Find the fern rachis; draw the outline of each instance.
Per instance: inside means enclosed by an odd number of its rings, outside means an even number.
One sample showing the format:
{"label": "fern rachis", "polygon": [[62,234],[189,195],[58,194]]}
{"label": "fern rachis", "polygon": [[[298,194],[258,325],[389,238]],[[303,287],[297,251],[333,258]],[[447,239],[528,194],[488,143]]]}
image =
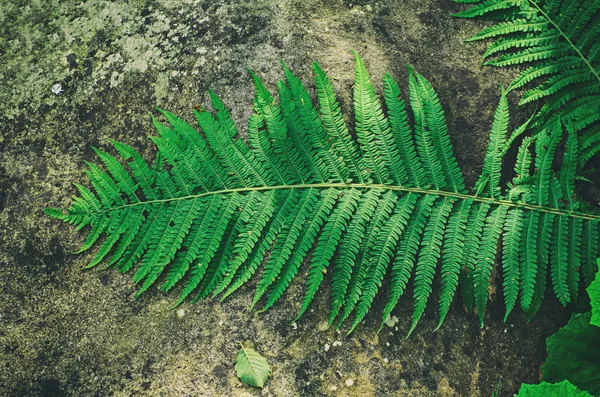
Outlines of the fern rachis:
{"label": "fern rachis", "polygon": [[[48,208],[47,214],[90,230],[82,251],[106,236],[90,265],[97,265],[112,253],[108,263],[127,271],[140,262],[133,281],[142,284],[138,295],[162,278],[164,292],[182,284],[178,305],[191,296],[201,299],[211,294],[227,297],[249,280],[257,271],[269,251],[252,304],[253,308],[266,298],[265,310],[278,301],[298,274],[311,249],[305,293],[298,317],[304,313],[316,295],[327,271],[332,273],[330,324],[340,315],[340,323],[355,313],[350,332],[364,319],[388,272],[391,278],[383,319],[392,312],[414,274],[414,310],[410,332],[414,330],[432,293],[435,273],[441,268],[440,326],[459,285],[473,286],[462,290],[473,299],[482,322],[500,237],[507,315],[520,295],[523,308],[533,314],[545,287],[546,268],[551,264],[554,290],[565,305],[579,282],[578,264],[581,260],[586,282],[595,271],[589,260],[597,253],[599,216],[579,211],[577,201],[559,199],[573,189],[573,151],[566,151],[559,173],[551,169],[556,147],[562,136],[561,125],[553,125],[536,139],[526,138],[519,152],[516,176],[505,190],[500,184],[501,167],[507,148],[525,129],[518,129],[508,138],[508,107],[504,91],[497,111],[482,174],[473,194],[468,192],[454,155],[438,96],[425,78],[409,68],[409,102],[415,122],[414,133],[397,84],[389,74],[384,77],[385,109],[375,93],[362,59],[356,55],[355,110],[357,139],[352,137],[343,119],[331,84],[320,66],[313,64],[319,108],[315,107],[299,79],[284,65],[285,80],[278,82],[279,102],[269,93],[258,76],[251,73],[256,89],[254,112],[249,121],[248,144],[236,137],[237,131],[224,105],[213,92],[209,92],[215,115],[204,108],[194,113],[202,132],[168,112],[161,110],[171,127],[154,120],[159,136],[152,138],[161,156],[151,167],[128,145],[112,142],[124,163],[105,152],[97,151],[108,172],[90,163],[89,179],[96,193],[78,184],[81,193],[66,212]],[[549,250],[549,242],[568,233],[568,241]],[[571,258],[567,266],[556,267],[556,260]]]}

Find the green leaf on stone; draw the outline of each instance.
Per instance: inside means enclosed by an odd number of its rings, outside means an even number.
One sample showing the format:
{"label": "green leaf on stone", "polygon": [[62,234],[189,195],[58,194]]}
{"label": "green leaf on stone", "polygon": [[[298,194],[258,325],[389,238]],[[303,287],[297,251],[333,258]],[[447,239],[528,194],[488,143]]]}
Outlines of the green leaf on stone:
{"label": "green leaf on stone", "polygon": [[[590,323],[595,326],[600,327],[600,272],[598,272],[595,279],[589,286],[587,289],[588,295],[589,293],[592,309],[592,317]],[[597,261],[600,263],[600,260]]]}
{"label": "green leaf on stone", "polygon": [[254,387],[263,388],[271,373],[271,369],[266,359],[253,349],[247,347],[241,346],[241,349],[238,351],[235,362],[235,371],[242,382]]}
{"label": "green leaf on stone", "polygon": [[591,395],[588,392],[582,391],[572,384],[567,379],[559,383],[551,383],[543,382],[539,384],[523,384],[517,396],[518,397],[563,397],[567,396],[572,397],[587,397]]}
{"label": "green leaf on stone", "polygon": [[543,379],[548,382],[557,382],[567,379],[579,388],[587,391],[596,396],[600,396],[600,328],[589,324],[593,314],[589,313],[574,315],[566,326],[547,339],[548,358],[542,369]]}

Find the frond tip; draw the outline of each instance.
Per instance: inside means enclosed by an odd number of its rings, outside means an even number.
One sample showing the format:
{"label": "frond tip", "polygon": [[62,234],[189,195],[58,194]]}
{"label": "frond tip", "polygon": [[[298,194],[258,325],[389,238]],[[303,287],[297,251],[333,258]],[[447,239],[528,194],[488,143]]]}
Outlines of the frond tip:
{"label": "frond tip", "polygon": [[[443,323],[459,285],[464,285],[463,295],[472,300],[482,322],[493,278],[497,254],[501,249],[504,294],[508,315],[519,298],[528,315],[536,312],[545,288],[545,275],[550,264],[554,290],[562,303],[574,300],[579,282],[593,279],[598,245],[598,215],[579,212],[579,200],[574,194],[575,167],[578,148],[570,133],[561,171],[551,169],[562,134],[562,125],[552,125],[534,138],[526,137],[517,156],[516,176],[508,186],[503,186],[500,177],[508,146],[527,130],[525,125],[508,135],[508,104],[503,91],[493,124],[482,175],[473,192],[469,194],[454,154],[442,107],[434,89],[425,78],[409,67],[408,106],[403,100],[397,83],[389,74],[384,77],[384,102],[377,96],[363,60],[356,54],[354,93],[355,137],[348,129],[332,86],[321,66],[313,64],[318,104],[313,104],[300,79],[284,64],[284,78],[278,84],[279,101],[268,91],[258,75],[250,72],[256,91],[253,112],[248,125],[248,143],[240,138],[228,110],[213,91],[209,92],[213,111],[200,107],[194,114],[200,130],[167,111],[158,109],[167,122],[152,118],[158,135],[151,138],[157,148],[157,160],[150,166],[132,147],[112,141],[120,159],[94,148],[104,167],[88,163],[91,189],[76,184],[80,194],[66,211],[48,208],[45,214],[89,231],[80,251],[100,245],[88,268],[104,262],[124,272],[136,268],[132,279],[141,286],[136,297],[160,280],[164,292],[181,286],[177,306],[189,298],[192,302],[212,295],[225,299],[260,272],[252,305],[266,310],[280,299],[298,274],[306,274],[306,289],[297,317],[305,314],[330,272],[332,285],[329,323],[339,317],[338,327],[352,316],[351,333],[366,317],[384,286],[388,284],[383,319],[393,311],[412,279],[414,306],[410,335],[424,313],[439,274],[441,287],[438,329]],[[389,272],[390,283],[383,282]],[[307,272],[300,271],[306,262]]]}

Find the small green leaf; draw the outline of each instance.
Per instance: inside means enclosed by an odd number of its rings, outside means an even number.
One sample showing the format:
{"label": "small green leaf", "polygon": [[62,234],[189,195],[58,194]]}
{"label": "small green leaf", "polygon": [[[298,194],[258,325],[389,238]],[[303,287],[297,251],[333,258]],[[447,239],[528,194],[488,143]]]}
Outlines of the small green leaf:
{"label": "small green leaf", "polygon": [[266,359],[253,349],[242,346],[240,350],[238,351],[235,362],[235,371],[242,382],[255,387],[263,388],[267,380],[271,374],[271,369]]}
{"label": "small green leaf", "polygon": [[588,392],[582,391],[572,384],[567,379],[559,383],[551,383],[543,382],[539,384],[523,384],[519,392],[516,397],[563,397],[567,396],[572,397],[587,397],[591,396]]}
{"label": "small green leaf", "polygon": [[[592,309],[592,316],[590,324],[600,327],[600,271],[598,271],[595,280],[591,283],[587,289],[588,295],[589,293]],[[600,258],[597,262],[600,263]]]}

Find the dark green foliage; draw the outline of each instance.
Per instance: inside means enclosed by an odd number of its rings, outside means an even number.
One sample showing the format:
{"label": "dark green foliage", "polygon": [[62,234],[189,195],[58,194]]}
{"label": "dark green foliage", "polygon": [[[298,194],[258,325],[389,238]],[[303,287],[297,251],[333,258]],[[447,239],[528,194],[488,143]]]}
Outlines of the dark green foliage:
{"label": "dark green foliage", "polygon": [[581,167],[600,150],[600,0],[453,0],[460,3],[470,3],[470,7],[455,16],[466,18],[481,18],[501,21],[482,30],[468,41],[485,40],[493,41],[484,55],[486,65],[498,67],[515,66],[520,68],[521,72],[508,87],[508,91],[526,88],[520,104],[537,103],[541,105],[536,118],[536,124],[541,128],[548,126],[556,115],[560,116],[569,130],[578,133],[580,153],[576,167]]}
{"label": "dark green foliage", "polygon": [[594,396],[600,396],[600,330],[598,318],[598,312],[600,312],[600,272],[587,289],[590,299],[592,310],[586,313],[573,315],[567,326],[562,328],[546,340],[548,357],[542,369],[544,380],[548,382],[569,381],[580,389],[588,392]]}
{"label": "dark green foliage", "polygon": [[[89,267],[104,261],[124,272],[137,266],[133,279],[141,286],[138,295],[160,279],[164,292],[180,285],[177,306],[190,296],[192,301],[210,296],[228,297],[260,271],[252,308],[262,303],[263,311],[278,302],[298,273],[306,277],[306,289],[298,317],[308,309],[328,273],[332,275],[330,323],[353,317],[350,332],[365,318],[378,294],[386,293],[385,321],[413,279],[414,310],[410,332],[414,330],[430,299],[439,299],[440,327],[460,284],[468,307],[476,308],[482,324],[491,286],[497,276],[496,259],[502,257],[502,282],[508,315],[520,297],[521,306],[531,316],[539,307],[550,273],[554,290],[563,305],[575,299],[580,282],[579,269],[583,269],[583,280],[593,277],[598,238],[597,216],[580,212],[574,190],[576,147],[573,134],[568,134],[561,170],[552,169],[557,147],[563,138],[562,125],[555,123],[521,142],[513,179],[506,187],[501,184],[504,154],[525,130],[522,126],[509,135],[508,105],[504,91],[497,109],[481,178],[470,195],[454,155],[438,96],[425,78],[409,68],[409,102],[414,126],[410,126],[408,109],[392,76],[383,76],[385,106],[379,101],[361,58],[357,54],[354,94],[355,140],[343,119],[332,85],[319,65],[314,64],[318,108],[298,78],[284,65],[284,79],[278,82],[278,102],[255,74],[250,72],[257,92],[248,126],[248,143],[240,139],[228,111],[216,95],[210,91],[213,112],[202,108],[194,112],[200,131],[165,110],[159,110],[169,124],[153,120],[159,135],[152,138],[158,149],[157,159],[151,167],[128,145],[112,142],[123,162],[97,149],[106,171],[90,163],[88,172],[94,192],[77,184],[81,197],[76,197],[67,212],[48,208],[47,214],[90,231],[81,252],[104,239]],[[434,294],[436,274],[440,274],[441,295]],[[387,291],[380,291],[388,274]]]}
{"label": "dark green foliage", "polygon": [[595,396],[600,395],[600,327],[590,325],[591,312],[576,315],[570,320],[569,324],[547,339],[548,357],[542,369],[544,380],[548,382],[556,382],[567,379],[582,390],[586,390]]}
{"label": "dark green foliage", "polygon": [[598,273],[595,280],[588,286],[587,290],[592,308],[591,312],[574,314],[568,324],[546,339],[548,356],[542,368],[544,382],[536,385],[523,384],[517,396],[582,396],[600,396],[600,322],[597,317],[600,310],[600,273]]}
{"label": "dark green foliage", "polygon": [[516,397],[588,397],[592,395],[579,389],[567,380],[563,380],[562,382],[554,383],[543,382],[539,384],[523,384]]}

